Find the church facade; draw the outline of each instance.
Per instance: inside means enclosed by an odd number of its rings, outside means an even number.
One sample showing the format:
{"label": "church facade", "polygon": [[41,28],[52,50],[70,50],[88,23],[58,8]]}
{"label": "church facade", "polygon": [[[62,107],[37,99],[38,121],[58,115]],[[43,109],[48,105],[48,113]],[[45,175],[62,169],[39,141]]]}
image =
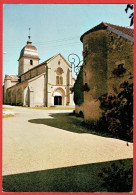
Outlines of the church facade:
{"label": "church facade", "polygon": [[39,64],[40,57],[39,59],[37,48],[33,46],[29,35],[28,40],[26,46],[21,50],[19,59],[18,60],[18,75],[5,75],[4,84],[4,88],[3,90],[4,96],[3,98],[4,104],[14,105],[27,106],[29,107],[42,106],[48,107],[57,105],[70,106],[74,105],[73,99],[73,95],[70,90],[74,84],[75,80],[72,76],[72,69],[68,62],[64,58],[60,53],[43,62]]}

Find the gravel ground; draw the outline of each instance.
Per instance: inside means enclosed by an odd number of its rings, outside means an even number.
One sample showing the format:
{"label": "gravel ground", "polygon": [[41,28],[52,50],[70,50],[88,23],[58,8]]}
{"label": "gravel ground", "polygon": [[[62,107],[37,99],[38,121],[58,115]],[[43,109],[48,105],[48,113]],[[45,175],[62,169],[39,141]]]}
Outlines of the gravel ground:
{"label": "gravel ground", "polygon": [[16,116],[8,118],[3,118],[3,175],[8,175],[36,171],[58,168],[63,167],[101,162],[116,160],[121,159],[133,158],[133,144],[131,143],[127,146],[126,142],[118,139],[111,138],[107,138],[90,134],[84,133],[80,134],[71,132],[61,129],[56,128],[42,124],[31,123],[27,120],[42,118],[52,118],[48,113],[69,113],[72,111],[66,110],[37,110],[18,107],[12,107],[12,111]]}
{"label": "gravel ground", "polygon": [[15,113],[12,111],[7,109],[5,110],[4,108],[3,112],[3,116],[13,115],[14,117]]}

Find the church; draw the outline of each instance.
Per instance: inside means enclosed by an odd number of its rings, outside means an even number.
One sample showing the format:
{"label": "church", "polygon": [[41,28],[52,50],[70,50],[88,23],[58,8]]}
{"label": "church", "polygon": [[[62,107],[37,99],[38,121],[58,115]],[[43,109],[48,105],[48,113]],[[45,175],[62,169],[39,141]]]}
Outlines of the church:
{"label": "church", "polygon": [[40,60],[37,49],[32,43],[30,35],[29,34],[27,43],[25,47],[21,50],[20,55],[18,61],[18,75],[5,75],[4,83],[3,96],[3,100],[4,104],[24,106],[32,107],[41,106],[47,107],[59,105],[66,106],[74,106],[73,95],[69,89],[73,87],[75,80],[72,76],[72,68],[62,55],[60,53],[54,56],[39,64],[39,60]]}

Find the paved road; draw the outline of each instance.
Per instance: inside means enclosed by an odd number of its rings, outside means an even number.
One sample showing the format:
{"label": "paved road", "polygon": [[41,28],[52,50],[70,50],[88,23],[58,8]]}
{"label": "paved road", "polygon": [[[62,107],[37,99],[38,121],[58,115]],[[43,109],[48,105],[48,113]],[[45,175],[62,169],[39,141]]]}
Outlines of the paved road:
{"label": "paved road", "polygon": [[12,112],[16,113],[14,117],[4,118],[3,121],[3,175],[8,175],[12,174],[28,172],[37,171],[56,168],[63,167],[101,162],[115,160],[119,159],[132,158],[133,156],[133,144],[129,142],[129,146],[127,146],[125,141],[120,140],[111,138],[107,138],[85,133],[80,134],[71,132],[61,129],[56,128],[42,124],[30,123],[29,120],[41,118],[52,118],[48,113],[57,113],[70,112],[72,111],[44,110],[37,110],[18,107],[13,107]]}

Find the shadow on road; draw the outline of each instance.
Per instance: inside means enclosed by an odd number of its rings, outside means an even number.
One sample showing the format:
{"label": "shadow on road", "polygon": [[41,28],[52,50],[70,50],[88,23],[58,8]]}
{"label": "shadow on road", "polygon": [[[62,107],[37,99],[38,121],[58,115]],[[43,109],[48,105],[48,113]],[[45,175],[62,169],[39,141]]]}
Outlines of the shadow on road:
{"label": "shadow on road", "polygon": [[83,118],[79,117],[76,116],[71,113],[54,113],[56,114],[51,114],[49,115],[53,118],[41,118],[28,120],[28,122],[37,124],[41,124],[46,125],[57,128],[64,130],[66,130],[75,133],[84,133],[93,134],[99,136],[111,138],[120,139],[126,141],[128,141],[128,139],[123,137],[119,137],[118,135],[110,133],[111,132],[105,131],[105,127],[103,131],[98,129],[93,129],[93,126],[91,129],[91,123],[90,126],[86,125],[85,124]]}
{"label": "shadow on road", "polygon": [[83,120],[84,119],[75,116],[69,113],[57,113],[53,114],[50,114],[51,117],[54,117],[52,118],[47,119],[45,118],[33,119],[27,121],[29,122],[38,124],[42,124],[50,126],[57,128],[66,130],[71,132],[80,133],[90,133],[85,127],[81,125],[81,124]]}
{"label": "shadow on road", "polygon": [[[3,186],[2,186],[5,192],[105,192],[108,190],[100,185],[103,183],[103,179],[100,177],[98,177],[98,173],[104,168],[110,167],[112,163],[119,164],[119,160],[116,161],[114,161],[99,163],[91,164],[75,166],[71,167],[60,168],[48,170],[45,170],[33,172],[17,174],[13,175],[3,176]],[[126,169],[133,162],[132,159],[126,159],[122,160],[125,164]]]}

